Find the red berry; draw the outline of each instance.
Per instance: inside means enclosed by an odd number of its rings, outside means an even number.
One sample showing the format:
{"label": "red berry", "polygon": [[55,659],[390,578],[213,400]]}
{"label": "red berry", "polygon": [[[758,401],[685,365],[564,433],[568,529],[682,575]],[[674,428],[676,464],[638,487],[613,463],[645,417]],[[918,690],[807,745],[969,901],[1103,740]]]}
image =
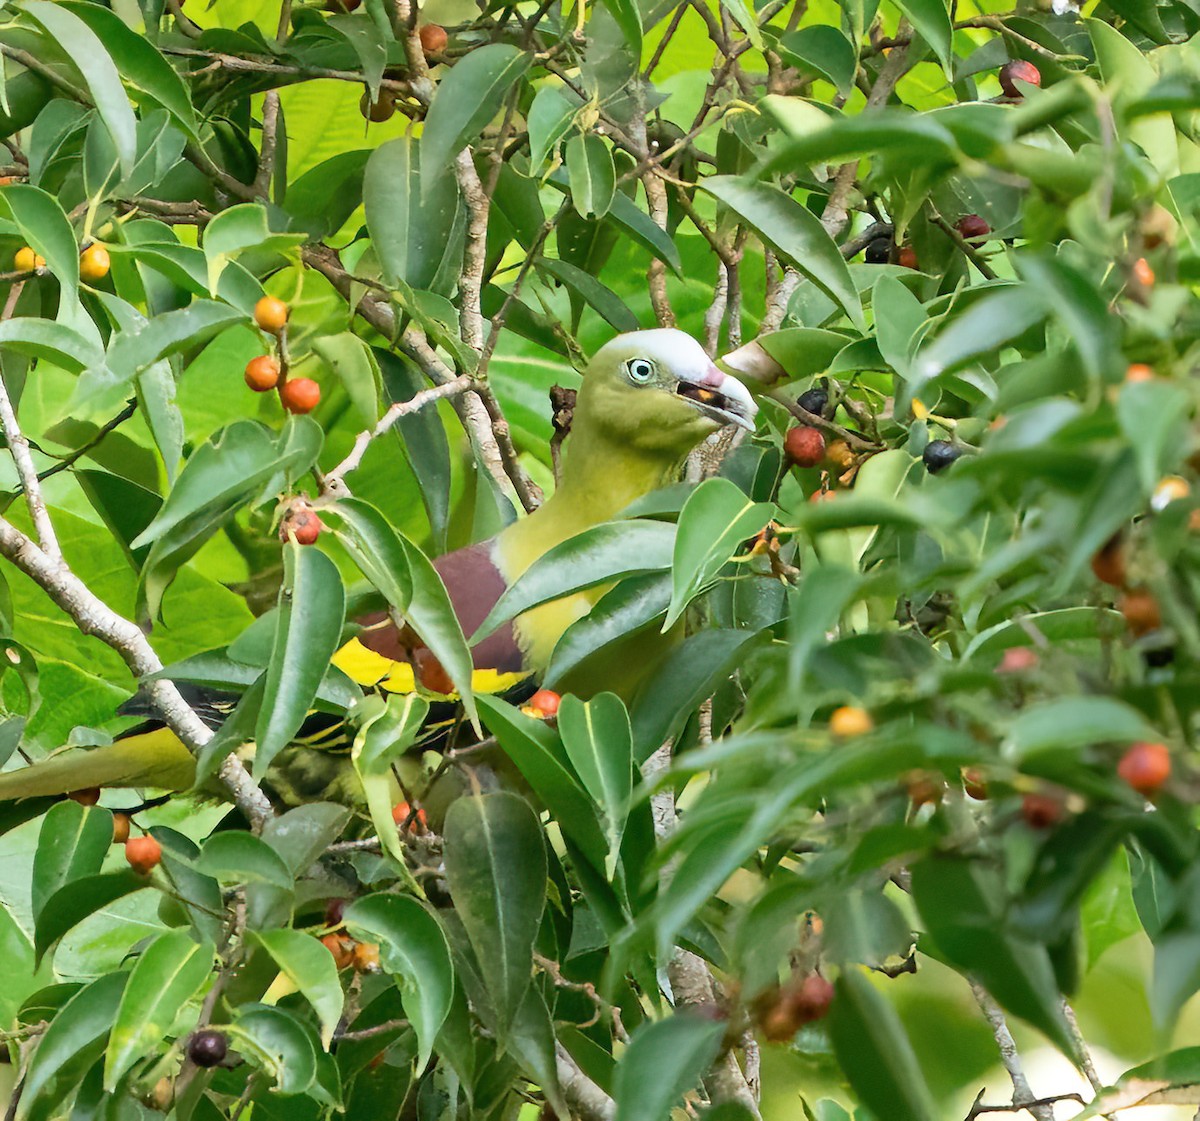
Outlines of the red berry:
{"label": "red berry", "polygon": [[529,706],[536,710],[542,717],[549,717],[557,714],[561,701],[561,696],[552,690],[540,689],[530,698]]}
{"label": "red berry", "polygon": [[964,239],[971,240],[985,237],[992,231],[986,220],[976,214],[962,216],[956,224],[956,229]]}
{"label": "red berry", "polygon": [[1134,790],[1146,797],[1151,797],[1158,792],[1170,776],[1171,770],[1170,754],[1166,745],[1160,742],[1137,742],[1132,744],[1122,757],[1117,768],[1120,778]]}
{"label": "red berry", "polygon": [[1031,827],[1037,829],[1047,828],[1057,823],[1063,817],[1064,807],[1061,799],[1048,795],[1031,793],[1024,796],[1021,811],[1025,822]]}
{"label": "red berry", "polygon": [[437,24],[426,24],[419,29],[419,37],[422,49],[427,54],[439,54],[444,52],[448,43],[448,35],[445,29]]}
{"label": "red berry", "polygon": [[1136,637],[1140,637],[1161,627],[1161,612],[1156,598],[1146,589],[1131,589],[1120,598],[1117,607],[1123,615],[1132,634]]}
{"label": "red berry", "polygon": [[438,658],[427,647],[419,647],[413,653],[415,676],[422,687],[434,693],[448,695],[455,693],[455,687],[452,679]]}
{"label": "red berry", "polygon": [[249,388],[256,392],[264,392],[274,388],[279,380],[281,369],[280,364],[275,357],[268,355],[261,355],[249,361],[244,372],[244,379]]}
{"label": "red berry", "polygon": [[795,426],[786,433],[783,444],[785,456],[793,464],[800,467],[814,467],[824,459],[826,452],[826,443],[823,435],[818,429],[805,426]]}
{"label": "red berry", "polygon": [[902,267],[917,270],[919,267],[918,260],[915,249],[909,245],[905,245],[899,249],[897,257],[897,263]]}
{"label": "red berry", "polygon": [[99,800],[101,792],[100,787],[92,787],[71,792],[67,797],[83,806],[88,807],[96,805]]}
{"label": "red berry", "polygon": [[407,801],[398,803],[393,807],[392,814],[394,823],[399,827],[406,827],[407,833],[420,834],[428,832],[428,821],[426,811],[422,808],[417,808],[414,812]]}
{"label": "red berry", "polygon": [[1120,534],[1116,534],[1092,557],[1091,566],[1094,574],[1100,581],[1118,587],[1124,587],[1127,578],[1126,563],[1123,543]]}
{"label": "red berry", "polygon": [[1037,67],[1030,62],[1023,60],[1013,60],[1003,66],[999,73],[999,81],[1004,94],[1009,97],[1018,98],[1023,96],[1022,92],[1015,84],[1018,80],[1029,85],[1041,87],[1041,74]]}
{"label": "red berry", "polygon": [[1038,665],[1039,657],[1032,647],[1024,646],[1016,646],[1005,650],[1000,663],[995,671],[1000,674],[1021,673],[1032,669]]}
{"label": "red berry", "polygon": [[1151,288],[1155,283],[1156,277],[1153,269],[1145,258],[1141,257],[1137,259],[1132,267],[1132,275],[1134,280],[1144,288]]}
{"label": "red berry", "polygon": [[308,378],[294,378],[287,381],[279,390],[281,402],[287,411],[294,414],[305,414],[312,411],[320,401],[321,392],[318,383]]}
{"label": "red berry", "polygon": [[294,538],[299,545],[309,546],[315,543],[324,527],[321,520],[311,507],[301,505],[293,507],[284,518],[281,524],[279,533],[280,539],[286,543],[289,538]]}
{"label": "red berry", "polygon": [[344,898],[334,898],[329,901],[327,905],[324,917],[326,925],[336,927],[341,925],[343,921],[344,911],[349,901]]}
{"label": "red berry", "polygon": [[963,785],[967,796],[975,800],[987,800],[989,796],[988,784],[985,773],[982,768],[974,767],[967,767],[962,770]]}
{"label": "red berry", "polygon": [[127,861],[134,870],[140,874],[147,875],[160,861],[162,852],[160,843],[152,836],[146,835],[129,839],[125,844],[125,853]]}

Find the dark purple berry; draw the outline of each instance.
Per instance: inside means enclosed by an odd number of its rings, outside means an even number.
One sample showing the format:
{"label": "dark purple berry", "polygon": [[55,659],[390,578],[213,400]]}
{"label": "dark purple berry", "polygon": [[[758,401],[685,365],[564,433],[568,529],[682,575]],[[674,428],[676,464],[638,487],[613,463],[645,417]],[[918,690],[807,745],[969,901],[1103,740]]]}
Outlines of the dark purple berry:
{"label": "dark purple berry", "polygon": [[890,237],[879,237],[867,244],[865,251],[865,262],[872,264],[887,264],[890,258],[891,242]]}
{"label": "dark purple berry", "polygon": [[939,473],[947,468],[962,455],[962,450],[946,440],[935,440],[926,445],[922,457],[923,462],[928,472],[932,474]]}
{"label": "dark purple berry", "polygon": [[198,1067],[209,1068],[217,1066],[225,1059],[228,1049],[226,1037],[218,1030],[204,1029],[193,1033],[188,1044],[188,1056]]}
{"label": "dark purple berry", "polygon": [[798,398],[797,403],[801,408],[812,414],[823,417],[828,404],[829,396],[825,389],[817,387],[807,391]]}

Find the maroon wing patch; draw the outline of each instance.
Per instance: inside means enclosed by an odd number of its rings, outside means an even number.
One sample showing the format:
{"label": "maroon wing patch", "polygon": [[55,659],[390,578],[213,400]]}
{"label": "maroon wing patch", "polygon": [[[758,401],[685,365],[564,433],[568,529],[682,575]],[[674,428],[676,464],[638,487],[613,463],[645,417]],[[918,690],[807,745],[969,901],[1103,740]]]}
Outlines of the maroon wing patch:
{"label": "maroon wing patch", "polygon": [[[508,586],[492,559],[494,542],[490,539],[444,555],[433,562],[446,587],[464,634],[469,638],[484,620]],[[358,637],[360,642],[373,651],[389,659],[419,664],[422,647],[419,638],[408,628],[399,631],[395,626],[378,626],[388,618],[386,612],[377,612],[360,617],[357,622],[366,628]],[[506,623],[474,647],[472,651],[475,668],[507,673],[520,672],[524,663],[511,623]]]}

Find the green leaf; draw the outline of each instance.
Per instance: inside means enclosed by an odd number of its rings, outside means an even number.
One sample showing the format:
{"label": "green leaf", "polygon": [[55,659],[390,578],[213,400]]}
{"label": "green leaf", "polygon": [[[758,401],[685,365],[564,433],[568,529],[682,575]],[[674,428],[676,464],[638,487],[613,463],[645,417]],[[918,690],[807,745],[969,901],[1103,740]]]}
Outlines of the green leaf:
{"label": "green leaf", "polygon": [[1072,751],[1101,743],[1121,744],[1158,738],[1153,728],[1137,710],[1116,699],[1102,696],[1077,696],[1045,701],[1029,706],[1011,722],[1005,746],[1019,760],[1029,760],[1048,752]]}
{"label": "green leaf", "polygon": [[296,930],[280,929],[252,932],[251,937],[266,949],[274,961],[312,1007],[320,1023],[322,1044],[328,1049],[342,1013],[344,997],[333,956],[316,938]]}
{"label": "green leaf", "polygon": [[424,150],[414,138],[403,137],[379,146],[367,161],[362,195],[368,229],[388,282],[401,281],[416,289],[431,289],[447,258],[461,258],[463,203],[455,177],[446,173],[446,164],[422,160]]}
{"label": "green leaf", "polygon": [[892,1121],[936,1121],[939,1115],[902,1023],[891,1004],[875,989],[866,975],[856,969],[846,969],[838,979],[829,1019],[829,1031],[837,1059],[856,1094],[871,1111]]}
{"label": "green leaf", "polygon": [[375,714],[362,721],[353,743],[351,758],[365,794],[372,822],[385,850],[392,856],[400,869],[407,871],[405,855],[392,815],[394,783],[392,767],[417,739],[429,709],[428,702],[416,693],[400,695],[388,695],[385,703],[373,698]]}
{"label": "green leaf", "polygon": [[589,132],[575,135],[566,145],[566,159],[573,203],[577,212],[584,218],[605,216],[610,206],[616,189],[616,174],[611,151],[597,134]]}
{"label": "green leaf", "polygon": [[1062,1011],[1062,1001],[1046,946],[1017,937],[1004,928],[1005,887],[997,874],[977,861],[948,857],[922,860],[912,867],[912,893],[925,924],[937,946],[955,965],[975,975],[1002,1006],[1036,1026],[1071,1060],[1077,1057],[1072,1035]]}
{"label": "green leaf", "polygon": [[689,497],[681,511],[673,551],[673,586],[672,599],[662,629],[665,633],[676,621],[694,598],[713,581],[741,544],[762,529],[773,516],[774,504],[751,502],[735,483],[719,477],[704,481]]}
{"label": "green leaf", "polygon": [[[24,239],[35,252],[46,260],[49,269],[64,288],[61,307],[74,300],[79,281],[78,260],[78,248],[72,227],[63,209],[54,197],[34,186],[25,183],[7,186],[0,194],[0,213],[11,217]],[[46,7],[55,7],[44,0],[36,0]]]}
{"label": "green leaf", "polygon": [[221,211],[205,226],[203,236],[203,249],[206,261],[209,294],[215,296],[219,290],[219,279],[225,267],[234,256],[243,251],[253,249],[266,253],[283,253],[305,241],[305,234],[273,232],[271,228],[267,208],[259,203],[242,203]]}
{"label": "green leaf", "polygon": [[458,797],[445,817],[444,858],[449,889],[487,983],[499,1030],[503,1033],[516,1014],[531,980],[533,946],[545,904],[547,864],[541,827],[536,814],[522,798],[506,792]]}
{"label": "green leaf", "polygon": [[284,549],[284,581],[280,593],[274,645],[268,669],[264,697],[256,728],[255,775],[262,776],[280,751],[289,744],[308,715],[331,659],[341,643],[341,633],[345,615],[345,594],[336,564],[316,548],[289,542]]}
{"label": "green leaf", "polygon": [[797,380],[810,377],[827,369],[835,357],[846,345],[848,340],[846,335],[831,331],[813,328],[790,328],[759,336],[755,341],[786,371],[787,380]]}
{"label": "green leaf", "polygon": [[669,1116],[686,1092],[699,1084],[702,1077],[718,1054],[724,1030],[722,1023],[687,1014],[675,1014],[661,1021],[645,1024],[633,1034],[614,1074],[615,1121],[660,1121]]}
{"label": "green leaf", "polygon": [[380,416],[380,373],[371,346],[350,331],[313,339],[313,349],[333,372],[344,387],[364,427],[373,428]]}
{"label": "green leaf", "polygon": [[71,373],[77,373],[88,367],[103,364],[104,353],[82,336],[70,328],[47,319],[27,318],[8,319],[0,324],[0,345],[7,350],[37,358],[46,358]]}
{"label": "green leaf", "polygon": [[109,49],[122,77],[168,112],[175,121],[192,140],[199,140],[196,116],[185,84],[160,51],[146,38],[130,29],[116,13],[97,4],[66,0],[60,7],[66,8],[86,24]]}
{"label": "green leaf", "polygon": [[122,85],[119,72],[102,39],[77,15],[62,5],[45,0],[24,0],[21,10],[38,23],[79,70],[95,105],[111,136],[123,169],[128,174],[136,160],[136,120]]}
{"label": "green leaf", "polygon": [[163,313],[133,328],[115,333],[108,344],[107,365],[119,382],[130,379],[143,369],[164,358],[205,341],[232,324],[245,321],[241,311],[224,303],[197,299],[186,308]]}
{"label": "green leaf", "polygon": [[473,646],[504,623],[539,605],[569,594],[602,584],[627,575],[665,570],[671,566],[676,528],[669,523],[635,520],[602,523],[589,528],[546,551],[506,590],[470,640]]}
{"label": "green leaf", "polygon": [[[121,998],[106,1051],[104,1069],[104,1088],[111,1093],[133,1065],[159,1046],[178,1017],[181,1009],[193,998],[208,978],[213,965],[214,949],[210,943],[197,943],[188,931],[172,931],[160,935],[151,942],[137,959]],[[333,963],[327,950],[324,955]]]}
{"label": "green leaf", "polygon": [[702,187],[727,206],[758,233],[768,244],[839,304],[856,326],[865,331],[866,325],[859,296],[844,259],[817,216],[778,188],[765,183],[754,183],[735,176],[714,176],[703,181]]}
{"label": "green leaf", "polygon": [[379,942],[382,968],[400,978],[405,1012],[417,1035],[418,1045],[417,1068],[424,1069],[432,1052],[434,1044],[451,1007],[454,991],[454,971],[448,942],[440,924],[430,912],[412,897],[389,893],[370,895],[355,902],[345,911],[344,920],[357,938]]}
{"label": "green leaf", "polygon": [[64,1100],[70,1096],[89,1069],[103,1053],[109,1031],[113,1024],[129,976],[121,971],[102,976],[77,992],[54,1017],[39,1042],[30,1065],[16,1115],[18,1121],[47,1121],[58,1115]]}
{"label": "green leaf", "polygon": [[318,1067],[318,1051],[315,1039],[307,1025],[284,1010],[259,1004],[252,1004],[239,1009],[228,1032],[235,1047],[268,1073],[275,1082],[275,1093],[286,1096],[302,1094],[314,1084]]}
{"label": "green leaf", "polygon": [[593,807],[585,791],[567,765],[563,750],[554,733],[542,720],[526,715],[498,697],[482,694],[478,698],[485,724],[541,801],[545,804],[564,832],[579,848],[598,872],[604,872],[606,847]]}
{"label": "green leaf", "polygon": [[35,920],[39,917],[47,901],[62,888],[78,878],[99,874],[104,858],[112,844],[112,816],[108,811],[94,807],[85,807],[71,799],[52,806],[44,817],[32,865],[32,909]]}
{"label": "green leaf", "polygon": [[612,693],[601,693],[586,703],[573,696],[564,697],[558,713],[558,729],[568,756],[589,795],[602,808],[609,848],[608,877],[612,877],[628,814],[633,781],[633,746],[629,715],[622,701]]}
{"label": "green leaf", "polygon": [[786,33],[779,40],[778,51],[785,61],[807,75],[824,79],[834,85],[842,96],[849,96],[857,67],[857,58],[853,45],[839,29],[832,26],[817,24]]}
{"label": "green leaf", "polygon": [[952,79],[954,58],[952,46],[953,28],[948,8],[944,0],[897,0],[897,4],[921,36],[930,46],[939,60],[947,77]]}
{"label": "green leaf", "polygon": [[1151,492],[1164,475],[1178,464],[1178,452],[1186,433],[1188,403],[1186,391],[1180,386],[1156,379],[1151,381],[1125,383],[1120,387],[1118,404],[1115,411],[1123,433],[1136,457],[1139,480],[1144,492]]}
{"label": "green leaf", "polygon": [[474,726],[478,729],[478,718],[472,686],[473,659],[444,583],[431,562],[417,546],[401,535],[399,539],[404,552],[412,582],[412,597],[405,615],[423,642],[445,669],[458,692],[463,708]]}
{"label": "green leaf", "polygon": [[566,261],[540,257],[536,261],[537,269],[558,279],[581,298],[611,326],[619,332],[638,331],[640,324],[636,316],[616,293],[589,273]]}
{"label": "green leaf", "polygon": [[943,373],[957,369],[977,358],[999,349],[1045,319],[1050,310],[1044,297],[1023,285],[1004,285],[991,291],[970,305],[964,313],[950,320],[949,325],[919,351],[915,360],[916,375],[910,385],[910,393],[918,395],[923,384]]}
{"label": "green leaf", "polygon": [[[473,50],[455,64],[440,81],[427,115],[420,143],[424,167],[448,171],[453,165],[458,153],[478,136],[484,127],[501,109],[512,85],[531,66],[531,56],[507,44],[492,43]],[[440,176],[422,179],[422,197],[427,199],[436,183],[439,191],[445,189]]]}
{"label": "green leaf", "polygon": [[648,626],[665,613],[671,601],[672,591],[672,575],[666,571],[624,579],[601,597],[587,614],[568,627],[556,644],[544,681],[550,687],[560,687],[574,675],[584,673],[589,659],[626,640],[641,628]]}
{"label": "green leaf", "polygon": [[38,963],[53,944],[82,921],[120,898],[150,886],[148,878],[128,869],[117,872],[87,876],[73,880],[61,888],[46,900],[39,914],[35,927],[35,958]]}
{"label": "green leaf", "polygon": [[333,510],[344,522],[346,529],[338,532],[337,536],[366,578],[387,600],[390,606],[401,615],[407,612],[412,595],[412,581],[406,553],[397,533],[376,508],[363,500],[350,498],[341,500]]}
{"label": "green leaf", "polygon": [[543,85],[538,90],[530,107],[527,117],[530,147],[529,172],[535,176],[570,128],[580,107],[578,101],[569,99],[558,87],[551,85]]}
{"label": "green leaf", "polygon": [[752,45],[758,50],[763,50],[763,41],[754,6],[747,0],[721,0],[721,4],[746,33]]}
{"label": "green leaf", "polygon": [[226,831],[213,834],[203,844],[200,856],[195,862],[196,870],[224,883],[239,884],[264,883],[289,892],[295,887],[292,872],[277,853],[261,839],[240,831]]}

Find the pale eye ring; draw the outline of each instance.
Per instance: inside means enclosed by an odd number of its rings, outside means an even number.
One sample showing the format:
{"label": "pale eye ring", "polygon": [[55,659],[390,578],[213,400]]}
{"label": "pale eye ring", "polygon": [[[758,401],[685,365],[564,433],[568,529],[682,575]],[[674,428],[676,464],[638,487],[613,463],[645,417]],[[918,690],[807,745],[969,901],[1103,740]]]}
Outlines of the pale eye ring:
{"label": "pale eye ring", "polygon": [[654,373],[653,364],[648,360],[641,358],[630,359],[626,364],[627,373],[631,381],[638,383],[646,383],[651,379]]}

